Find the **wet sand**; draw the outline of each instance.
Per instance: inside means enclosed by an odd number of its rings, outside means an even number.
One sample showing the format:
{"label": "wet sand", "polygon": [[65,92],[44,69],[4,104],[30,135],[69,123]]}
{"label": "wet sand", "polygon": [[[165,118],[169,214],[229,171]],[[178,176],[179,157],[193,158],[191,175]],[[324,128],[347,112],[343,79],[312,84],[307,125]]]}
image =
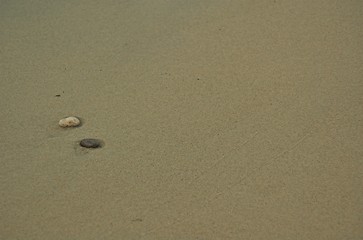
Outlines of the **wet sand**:
{"label": "wet sand", "polygon": [[[1,77],[0,100],[1,104],[0,119],[1,136],[0,153],[1,172],[0,239],[292,239],[363,239],[363,209],[363,138],[363,5],[361,1],[237,1],[165,1],[73,1],[15,0],[0,2],[0,61]],[[58,126],[59,119],[75,115],[83,120],[82,127],[64,130]],[[101,149],[83,149],[78,144],[82,138],[96,138],[105,141]]]}

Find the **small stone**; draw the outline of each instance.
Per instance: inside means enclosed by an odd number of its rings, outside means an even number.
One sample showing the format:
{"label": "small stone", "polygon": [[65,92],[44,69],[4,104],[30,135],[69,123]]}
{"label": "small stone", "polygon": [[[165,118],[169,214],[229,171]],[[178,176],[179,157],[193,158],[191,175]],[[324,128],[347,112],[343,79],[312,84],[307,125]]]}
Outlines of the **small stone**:
{"label": "small stone", "polygon": [[102,142],[101,140],[88,138],[89,139],[84,139],[80,141],[80,146],[87,148],[97,148],[102,147]]}
{"label": "small stone", "polygon": [[76,127],[80,125],[81,123],[81,121],[76,117],[70,116],[72,117],[68,117],[60,120],[59,122],[59,126],[66,128],[67,127]]}

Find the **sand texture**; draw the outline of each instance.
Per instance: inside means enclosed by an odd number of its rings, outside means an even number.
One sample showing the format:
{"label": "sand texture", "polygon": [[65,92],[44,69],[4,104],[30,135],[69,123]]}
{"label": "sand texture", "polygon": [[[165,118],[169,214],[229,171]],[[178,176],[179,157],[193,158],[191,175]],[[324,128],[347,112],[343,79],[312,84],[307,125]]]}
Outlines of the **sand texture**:
{"label": "sand texture", "polygon": [[[105,0],[46,1],[42,0],[0,1],[0,137],[0,188],[1,194],[0,217],[0,240],[37,239],[66,240],[132,239],[179,240],[205,239],[336,240],[363,240],[363,1],[294,0],[152,0],[129,1]],[[68,116],[78,116],[83,124],[75,128],[60,128],[58,121]],[[79,144],[83,138],[100,139],[104,145],[96,149],[81,148]]]}

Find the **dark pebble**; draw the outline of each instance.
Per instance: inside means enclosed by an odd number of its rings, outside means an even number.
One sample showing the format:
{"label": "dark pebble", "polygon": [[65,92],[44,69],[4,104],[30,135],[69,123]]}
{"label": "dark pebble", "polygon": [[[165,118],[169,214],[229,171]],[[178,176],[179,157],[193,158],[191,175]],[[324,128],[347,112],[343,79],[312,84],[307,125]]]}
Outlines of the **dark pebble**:
{"label": "dark pebble", "polygon": [[102,147],[102,141],[97,139],[84,139],[80,141],[80,146],[87,148],[97,148]]}

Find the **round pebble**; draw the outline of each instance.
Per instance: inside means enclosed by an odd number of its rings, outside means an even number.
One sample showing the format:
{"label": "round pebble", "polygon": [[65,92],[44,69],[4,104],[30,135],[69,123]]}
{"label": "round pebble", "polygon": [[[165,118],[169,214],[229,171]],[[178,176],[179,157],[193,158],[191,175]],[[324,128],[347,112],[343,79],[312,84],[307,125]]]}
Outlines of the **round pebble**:
{"label": "round pebble", "polygon": [[68,117],[60,120],[59,122],[59,126],[66,128],[67,127],[76,127],[80,125],[81,123],[80,119],[79,119],[76,117],[70,116],[72,117]]}
{"label": "round pebble", "polygon": [[102,147],[102,141],[97,139],[96,139],[86,138],[88,139],[84,139],[80,141],[80,146],[87,148],[97,148]]}

